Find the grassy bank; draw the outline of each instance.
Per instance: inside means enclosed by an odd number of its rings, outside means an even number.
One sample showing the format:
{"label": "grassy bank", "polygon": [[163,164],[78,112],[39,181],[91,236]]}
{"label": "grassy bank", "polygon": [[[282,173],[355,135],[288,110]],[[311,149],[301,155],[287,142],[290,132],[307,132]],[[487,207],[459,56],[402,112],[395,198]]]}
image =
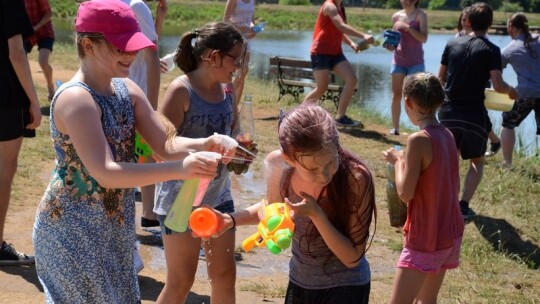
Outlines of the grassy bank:
{"label": "grassy bank", "polygon": [[[207,22],[212,21],[223,20],[224,2],[218,1],[168,0],[169,9],[164,31],[172,30],[176,28],[197,27]],[[319,6],[289,6],[273,4],[259,4],[256,9],[256,17],[267,22],[269,29],[278,30],[312,30]],[[391,16],[396,10],[349,7],[347,10],[348,22],[355,27],[365,30],[379,31],[391,27]],[[451,31],[455,29],[459,13],[458,11],[427,11],[430,30],[435,31]],[[75,1],[50,0],[56,18],[74,19],[78,5]],[[495,12],[494,19],[494,24],[505,24],[510,13]],[[530,26],[540,25],[540,14],[527,14]],[[149,5],[155,13],[155,2],[149,2]]]}
{"label": "grassy bank", "polygon": [[[500,153],[489,160],[485,168],[484,178],[471,204],[479,216],[466,226],[462,252],[462,262],[460,268],[449,272],[440,293],[440,303],[540,303],[540,199],[540,160],[538,155],[526,158],[517,156],[512,171],[501,168],[502,157]],[[352,108],[351,115],[364,123],[365,127],[341,132],[341,141],[344,146],[366,160],[374,173],[378,208],[378,226],[372,247],[367,254],[368,258],[382,255],[385,259],[394,260],[401,247],[401,233],[389,226],[385,190],[385,164],[381,159],[381,151],[396,144],[405,145],[406,137],[390,137],[386,135],[387,124],[377,115]],[[285,98],[280,102],[276,102],[278,92],[276,83],[248,78],[245,91],[252,93],[255,106],[257,139],[261,156],[278,147],[276,136],[276,117],[280,107],[287,109],[295,105],[291,99]],[[52,164],[54,155],[49,137],[47,116],[35,140],[25,140],[14,190],[14,200],[17,205],[36,200],[30,196],[39,196],[44,189],[35,186],[36,168],[41,164]],[[78,66],[73,45],[57,44],[50,60],[57,76],[63,74],[70,77]],[[376,266],[372,265],[372,277],[374,286],[385,286],[387,291],[394,277]],[[265,282],[254,282],[252,287],[264,293],[278,289],[283,296],[283,290]],[[380,292],[381,287],[372,293],[373,303],[387,303],[389,292]],[[44,108],[48,105],[45,100],[46,92],[42,75],[35,79]],[[180,72],[176,69],[162,77],[162,95],[168,84]],[[462,177],[467,169],[464,161],[461,165]],[[37,61],[37,52],[32,52],[30,56],[33,61]],[[252,170],[261,170],[261,166],[254,165]],[[327,109],[334,110],[328,102]],[[59,78],[65,82],[69,78]],[[43,176],[49,172],[38,173]]]}

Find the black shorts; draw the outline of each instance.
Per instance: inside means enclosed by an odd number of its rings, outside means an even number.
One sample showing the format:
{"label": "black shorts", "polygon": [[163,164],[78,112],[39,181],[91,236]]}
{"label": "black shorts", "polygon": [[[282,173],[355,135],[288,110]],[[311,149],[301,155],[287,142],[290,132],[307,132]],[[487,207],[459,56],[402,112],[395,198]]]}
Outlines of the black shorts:
{"label": "black shorts", "polygon": [[[52,52],[53,50],[53,46],[55,39],[52,37],[47,37],[40,39],[37,43],[38,47],[38,51],[39,50],[43,48],[48,49]],[[33,45],[27,40],[25,40],[24,43],[24,47],[27,53],[30,53],[33,47]]]}
{"label": "black shorts", "polygon": [[359,286],[343,286],[324,289],[305,289],[289,281],[287,289],[284,304],[332,304],[336,303],[343,304],[365,304],[369,303],[370,287],[370,283]]}
{"label": "black shorts", "polygon": [[28,108],[22,108],[8,109],[0,108],[0,141],[7,141],[16,139],[22,136],[25,137],[35,137],[35,130],[26,129],[25,127],[30,121],[30,116]]}
{"label": "black shorts", "polygon": [[442,107],[439,113],[439,119],[443,125],[451,131],[455,140],[457,148],[460,152],[461,158],[465,160],[468,159],[483,157],[487,148],[487,144],[488,134],[492,128],[492,124],[486,111],[469,111],[471,112],[455,110],[445,111]]}
{"label": "black shorts", "polygon": [[533,109],[535,112],[535,116],[537,129],[536,134],[540,136],[540,98],[529,98],[527,99],[519,99],[514,103],[513,108],[509,111],[502,114],[503,119],[502,126],[508,129],[513,129],[519,125],[529,114]]}
{"label": "black shorts", "polygon": [[312,69],[315,70],[321,70],[325,69],[329,70],[333,70],[334,67],[341,62],[347,60],[345,56],[342,53],[338,55],[311,54]]}

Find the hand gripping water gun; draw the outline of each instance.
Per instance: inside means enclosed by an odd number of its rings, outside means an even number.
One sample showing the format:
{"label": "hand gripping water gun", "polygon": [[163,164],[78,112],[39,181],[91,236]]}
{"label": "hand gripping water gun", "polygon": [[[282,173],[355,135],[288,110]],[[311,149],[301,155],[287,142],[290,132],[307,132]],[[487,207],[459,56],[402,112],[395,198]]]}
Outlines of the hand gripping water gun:
{"label": "hand gripping water gun", "polygon": [[258,232],[245,239],[242,243],[242,247],[244,251],[248,252],[256,245],[259,247],[266,246],[271,253],[276,254],[289,247],[291,243],[294,230],[294,224],[291,218],[289,206],[284,203],[275,203],[269,204],[264,200],[261,202],[264,207],[262,216],[263,218],[258,225]]}
{"label": "hand gripping water gun", "polygon": [[135,153],[138,157],[138,162],[140,163],[144,163],[146,159],[146,157],[149,157],[153,155],[153,151],[150,147],[138,133],[136,133],[135,140]]}

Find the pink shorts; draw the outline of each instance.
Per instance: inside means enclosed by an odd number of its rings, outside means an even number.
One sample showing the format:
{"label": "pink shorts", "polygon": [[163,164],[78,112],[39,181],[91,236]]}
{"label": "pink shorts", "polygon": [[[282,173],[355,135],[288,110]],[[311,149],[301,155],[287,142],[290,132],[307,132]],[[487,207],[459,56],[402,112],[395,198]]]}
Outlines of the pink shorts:
{"label": "pink shorts", "polygon": [[397,264],[397,268],[408,268],[423,272],[432,272],[436,273],[443,269],[450,269],[457,268],[459,265],[460,252],[462,240],[462,236],[454,240],[454,243],[452,247],[432,252],[428,252],[416,251],[407,247],[403,248]]}

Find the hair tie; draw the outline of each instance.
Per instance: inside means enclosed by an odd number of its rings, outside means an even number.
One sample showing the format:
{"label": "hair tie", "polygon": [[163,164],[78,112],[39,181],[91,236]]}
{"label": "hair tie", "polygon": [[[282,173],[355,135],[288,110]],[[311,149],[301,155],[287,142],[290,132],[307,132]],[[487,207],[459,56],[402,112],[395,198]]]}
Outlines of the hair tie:
{"label": "hair tie", "polygon": [[199,29],[195,29],[193,32],[196,37],[198,37],[200,33]]}

